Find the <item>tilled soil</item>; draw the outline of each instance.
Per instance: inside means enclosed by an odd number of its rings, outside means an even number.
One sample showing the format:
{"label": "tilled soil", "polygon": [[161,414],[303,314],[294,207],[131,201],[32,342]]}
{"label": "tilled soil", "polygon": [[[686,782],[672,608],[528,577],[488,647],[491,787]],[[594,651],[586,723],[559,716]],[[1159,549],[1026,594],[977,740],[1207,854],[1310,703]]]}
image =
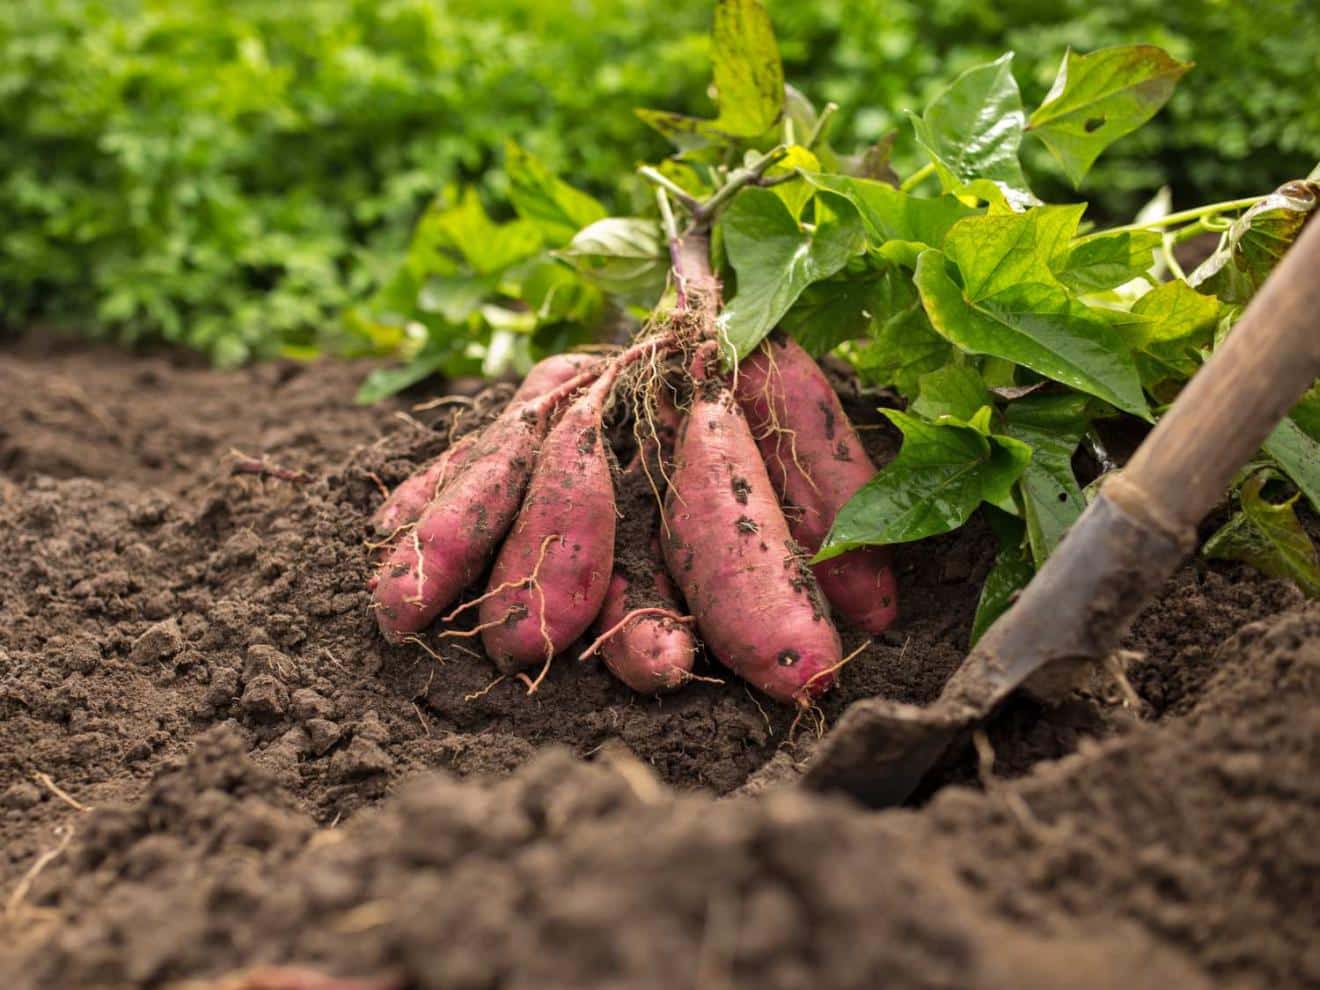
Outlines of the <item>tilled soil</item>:
{"label": "tilled soil", "polygon": [[[1316,876],[1320,874],[1320,620],[1292,587],[1234,565],[1187,564],[1137,625],[1126,686],[1104,684],[1053,709],[1016,700],[990,725],[993,769],[967,758],[920,809],[874,814],[785,785],[819,729],[725,678],[658,701],[635,697],[596,665],[558,659],[536,695],[497,675],[472,639],[385,647],[368,612],[366,517],[388,487],[500,404],[507,387],[415,412],[409,400],[363,410],[350,402],[363,366],[280,364],[221,374],[172,358],[27,341],[0,352],[0,639],[0,965],[15,988],[218,986],[324,989],[289,971],[242,976],[257,964],[292,964],[385,987],[1159,987],[1320,985]],[[854,660],[821,711],[828,725],[852,699],[870,695],[927,703],[962,656],[993,539],[976,528],[899,551],[903,621]],[[894,447],[881,424],[853,401],[878,455]]]}

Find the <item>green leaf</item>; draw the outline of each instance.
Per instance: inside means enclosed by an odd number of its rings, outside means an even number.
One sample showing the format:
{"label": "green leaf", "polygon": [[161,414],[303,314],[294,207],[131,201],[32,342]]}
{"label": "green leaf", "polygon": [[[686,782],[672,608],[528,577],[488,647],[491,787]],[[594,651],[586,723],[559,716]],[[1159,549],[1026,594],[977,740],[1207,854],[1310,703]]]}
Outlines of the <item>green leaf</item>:
{"label": "green leaf", "polygon": [[1320,182],[1298,181],[1286,184],[1248,210],[1225,232],[1217,251],[1188,276],[1189,283],[1233,305],[1243,305],[1253,296],[1301,231],[1309,216],[1320,204]]}
{"label": "green leaf", "polygon": [[889,264],[876,280],[878,302],[873,312],[876,318],[872,325],[872,335],[870,341],[855,346],[850,355],[861,377],[870,385],[894,387],[905,396],[915,399],[919,390],[919,376],[945,365],[954,354],[951,344],[933,330],[910,276]]}
{"label": "green leaf", "polygon": [[1264,450],[1277,462],[1284,472],[1303,493],[1315,511],[1320,512],[1320,442],[1309,436],[1290,416],[1284,419],[1265,441]]}
{"label": "green leaf", "polygon": [[547,244],[557,246],[568,243],[579,230],[607,216],[605,208],[591,196],[575,189],[557,177],[540,160],[512,142],[506,144],[505,170],[510,182],[510,198],[519,216],[533,223],[541,230]]}
{"label": "green leaf", "polygon": [[1058,279],[1070,288],[1080,293],[1104,292],[1122,285],[1149,272],[1154,265],[1154,253],[1160,246],[1163,237],[1156,231],[1143,230],[1118,232],[1091,236],[1075,244],[1055,272]]}
{"label": "green leaf", "polygon": [[394,367],[378,368],[369,373],[356,394],[355,400],[358,404],[369,405],[388,397],[424,380],[443,368],[451,355],[448,351],[433,351],[423,352],[406,365]]}
{"label": "green leaf", "polygon": [[1054,267],[1062,263],[1085,208],[1084,203],[1066,206],[1042,206],[1019,213],[1000,213],[967,218],[956,223],[949,232],[944,251],[962,272],[965,292],[974,301],[988,298],[1003,290],[1015,288],[1024,283],[1060,284],[1054,274]]}
{"label": "green leaf", "polygon": [[1309,389],[1288,415],[1312,440],[1320,441],[1320,381]]}
{"label": "green leaf", "polygon": [[[1061,285],[1037,282],[1011,284],[984,298],[970,299],[949,276],[944,255],[931,249],[920,256],[914,280],[933,328],[965,352],[1002,358],[1102,399],[1127,412],[1150,419],[1132,356],[1107,323],[1070,297]],[[998,285],[991,260],[984,258],[978,264],[985,272],[973,271],[979,285]]]}
{"label": "green leaf", "polygon": [[928,198],[912,196],[882,182],[831,174],[805,173],[804,178],[813,186],[844,196],[856,207],[866,227],[869,243],[876,248],[890,241],[915,242],[930,247],[941,247],[951,227],[959,220],[981,212],[951,195]]}
{"label": "green leaf", "polygon": [[720,112],[713,126],[716,131],[735,137],[753,138],[762,134],[777,123],[783,111],[784,97],[784,79],[778,46],[771,21],[761,0],[717,0],[712,36],[713,42],[714,82]]}
{"label": "green leaf", "polygon": [[717,0],[712,33],[712,58],[718,113],[714,120],[705,120],[659,111],[636,111],[642,119],[683,148],[693,147],[692,136],[720,139],[747,139],[761,136],[778,122],[784,110],[785,88],[782,65],[773,26],[761,0]]}
{"label": "green leaf", "polygon": [[555,252],[556,256],[566,260],[585,277],[608,292],[632,296],[643,296],[649,292],[658,292],[664,283],[669,263],[666,247],[657,224],[648,219],[611,217],[599,220],[575,234],[567,246]]}
{"label": "green leaf", "polygon": [[1137,129],[1157,113],[1169,99],[1178,80],[1193,66],[1179,61],[1157,46],[1130,45],[1102,49],[1083,56],[1067,50],[1054,83],[1041,106],[1032,114],[1029,125],[1059,161],[1074,185],[1078,186],[1098,156],[1113,142]]}
{"label": "green leaf", "polygon": [[921,117],[910,114],[918,142],[930,155],[947,193],[978,180],[987,180],[1020,206],[1033,200],[1018,157],[1026,122],[1019,89],[1011,68],[1011,52],[991,63],[967,70],[932,100]]}
{"label": "green leaf", "polygon": [[824,355],[846,341],[866,337],[877,315],[885,312],[888,287],[871,272],[865,272],[858,275],[831,278],[808,286],[780,321],[780,327],[794,337],[801,346],[814,356]]}
{"label": "green leaf", "polygon": [[522,281],[518,295],[528,306],[539,325],[552,322],[574,322],[584,324],[595,324],[602,314],[604,303],[601,292],[576,271],[548,258],[546,262],[532,266]]}
{"label": "green leaf", "polygon": [[999,534],[1000,546],[995,562],[982,587],[971,630],[970,645],[974,645],[999,616],[1009,608],[1019,591],[1026,587],[1035,573],[1035,569],[1023,543],[1022,521],[1001,515],[1003,532]]}
{"label": "green leaf", "polygon": [[894,410],[882,410],[905,436],[899,455],[873,478],[841,509],[816,560],[826,560],[859,546],[908,542],[953,530],[963,525],[981,503],[1001,504],[1011,499],[1011,489],[1032,456],[1026,445],[1007,437],[986,435],[983,422],[963,423],[949,418],[933,424]]}
{"label": "green leaf", "polygon": [[783,200],[793,216],[798,218],[814,193],[813,187],[803,180],[795,173],[816,171],[821,167],[819,159],[809,150],[799,145],[792,145],[787,148],[785,157],[770,168],[766,173],[768,178],[775,178],[794,173],[794,180],[782,182],[771,187],[773,192]]}
{"label": "green leaf", "polygon": [[1262,490],[1270,472],[1264,471],[1254,475],[1244,483],[1239,494],[1242,509],[1208,540],[1202,552],[1209,558],[1240,560],[1271,576],[1293,580],[1310,597],[1320,596],[1320,566],[1315,547],[1296,516],[1293,506],[1297,500],[1297,494],[1282,504],[1273,504],[1264,498]]}
{"label": "green leaf", "polygon": [[521,219],[498,225],[489,219],[475,190],[468,188],[458,205],[441,213],[436,220],[437,231],[447,242],[480,275],[496,274],[536,254],[542,247],[542,236],[536,224]]}
{"label": "green leaf", "polygon": [[495,291],[499,280],[492,276],[454,275],[436,275],[429,278],[418,293],[416,304],[418,309],[427,313],[438,313],[451,323],[460,324],[479,308],[482,302]]}
{"label": "green leaf", "polygon": [[768,189],[749,188],[742,191],[732,202],[721,221],[725,252],[738,277],[737,292],[719,317],[720,330],[739,358],[747,355],[771,331],[808,285],[833,275],[864,247],[864,231],[856,209],[847,200],[829,193],[819,193],[815,200],[815,229],[803,227],[780,198]]}
{"label": "green leaf", "polygon": [[1144,383],[1149,387],[1169,378],[1187,379],[1196,372],[1202,362],[1199,351],[1210,346],[1221,310],[1219,300],[1199,293],[1179,279],[1162,284],[1139,299],[1130,312],[1143,320],[1125,324],[1119,329],[1132,349],[1140,352],[1137,363]]}
{"label": "green leaf", "polygon": [[991,404],[991,395],[979,373],[968,365],[949,364],[939,369],[919,376],[919,396],[910,406],[911,411],[931,420],[935,420],[942,416],[949,416],[967,422],[980,408]]}
{"label": "green leaf", "polygon": [[1042,565],[1084,509],[1084,498],[1072,469],[1072,457],[1087,427],[1089,401],[1085,395],[1072,394],[1060,396],[1029,396],[1011,403],[1005,411],[1006,434],[1026,444],[1032,449],[1032,459],[1019,482],[1018,489],[1022,499],[1029,546],[1036,566]]}

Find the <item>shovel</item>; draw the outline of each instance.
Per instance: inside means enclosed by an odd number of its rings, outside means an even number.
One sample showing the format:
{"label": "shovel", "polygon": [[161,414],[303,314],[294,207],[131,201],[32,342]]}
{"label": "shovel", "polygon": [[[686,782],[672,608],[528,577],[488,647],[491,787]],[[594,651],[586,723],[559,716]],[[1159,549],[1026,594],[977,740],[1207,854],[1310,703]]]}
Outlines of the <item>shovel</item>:
{"label": "shovel", "polygon": [[1146,604],[1196,545],[1196,525],[1216,504],[1235,475],[1320,374],[1320,223],[1310,223],[1248,306],[1232,333],[1189,383],[1120,473],[1113,474],[1014,604],[984,634],[933,704],[924,708],[874,698],[854,703],[820,744],[802,780],[810,789],[843,791],[876,808],[901,803],[915,791],[928,773],[958,751],[971,730],[1029,678],[1034,685],[1073,675],[1079,666],[1101,662],[1112,653]]}

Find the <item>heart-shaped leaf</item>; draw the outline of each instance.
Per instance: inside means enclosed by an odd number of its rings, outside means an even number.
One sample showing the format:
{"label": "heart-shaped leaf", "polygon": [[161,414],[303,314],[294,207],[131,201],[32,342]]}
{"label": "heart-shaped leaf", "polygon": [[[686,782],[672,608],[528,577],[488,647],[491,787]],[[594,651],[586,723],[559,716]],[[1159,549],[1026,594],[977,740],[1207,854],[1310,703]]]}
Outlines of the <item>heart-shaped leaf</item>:
{"label": "heart-shaped leaf", "polygon": [[1146,123],[1167,102],[1178,80],[1193,66],[1176,60],[1162,49],[1148,44],[1107,48],[1085,55],[1067,51],[1052,87],[1041,106],[1030,116],[1030,130],[1042,139],[1062,165],[1074,185],[1079,185],[1095,160],[1110,144]]}

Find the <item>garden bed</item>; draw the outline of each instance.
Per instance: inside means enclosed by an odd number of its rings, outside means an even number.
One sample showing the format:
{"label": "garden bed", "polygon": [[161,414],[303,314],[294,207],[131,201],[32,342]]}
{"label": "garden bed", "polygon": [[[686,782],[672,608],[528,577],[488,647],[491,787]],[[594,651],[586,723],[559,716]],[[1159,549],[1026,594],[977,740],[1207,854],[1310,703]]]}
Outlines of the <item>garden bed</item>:
{"label": "garden bed", "polygon": [[[497,409],[509,388],[458,390],[473,402],[410,412],[420,394],[364,409],[349,403],[362,366],[273,364],[235,372],[32,338],[0,351],[0,643],[0,883],[6,895],[0,957],[11,987],[152,986],[225,977],[260,963],[292,963],[414,987],[1282,986],[1320,981],[1312,838],[1320,827],[1320,612],[1304,610],[1297,590],[1236,564],[1193,562],[1183,568],[1131,634],[1130,688],[1106,683],[1054,710],[1016,700],[990,726],[993,769],[967,759],[913,810],[874,814],[790,788],[820,728],[754,695],[737,680],[693,684],[663,701],[638,698],[595,665],[559,658],[536,694],[496,674],[474,640],[389,648],[368,609],[367,517],[388,487],[444,447],[453,416]],[[826,724],[865,695],[928,703],[965,652],[981,579],[994,561],[995,539],[976,526],[897,550],[903,619],[852,662],[821,707]],[[849,404],[882,461],[896,446],[883,419],[855,400]]]}

